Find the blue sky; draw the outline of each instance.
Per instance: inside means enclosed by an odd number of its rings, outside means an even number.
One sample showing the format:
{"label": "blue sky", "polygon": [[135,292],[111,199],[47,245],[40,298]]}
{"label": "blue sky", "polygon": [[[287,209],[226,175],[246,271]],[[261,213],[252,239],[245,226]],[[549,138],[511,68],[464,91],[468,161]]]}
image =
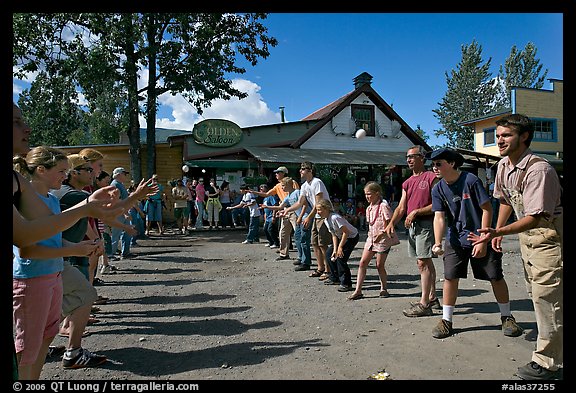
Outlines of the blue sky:
{"label": "blue sky", "polygon": [[[482,47],[484,60],[492,59],[491,75],[496,76],[500,65],[504,63],[513,45],[522,50],[528,42],[534,43],[538,50],[537,55],[544,67],[549,70],[547,78],[563,79],[563,15],[559,13],[368,13],[271,13],[265,23],[271,35],[279,39],[278,47],[272,48],[269,58],[261,61],[256,67],[246,66],[247,72],[242,75],[232,75],[235,86],[250,95],[245,100],[217,101],[200,116],[183,98],[166,94],[160,97],[161,108],[158,114],[157,127],[192,130],[195,123],[206,118],[224,118],[235,122],[243,127],[280,122],[279,106],[284,106],[286,121],[297,121],[353,90],[353,78],[366,71],[373,76],[372,86],[414,130],[419,125],[429,136],[429,145],[445,143],[435,137],[433,131],[441,127],[431,110],[437,108],[446,91],[445,73],[455,69],[461,58],[461,46],[476,40]],[[14,101],[27,83],[13,80]],[[148,75],[143,74],[140,83],[145,84]],[[141,127],[147,126],[142,116],[140,122]],[[549,89],[551,84],[547,80],[543,88]]]}

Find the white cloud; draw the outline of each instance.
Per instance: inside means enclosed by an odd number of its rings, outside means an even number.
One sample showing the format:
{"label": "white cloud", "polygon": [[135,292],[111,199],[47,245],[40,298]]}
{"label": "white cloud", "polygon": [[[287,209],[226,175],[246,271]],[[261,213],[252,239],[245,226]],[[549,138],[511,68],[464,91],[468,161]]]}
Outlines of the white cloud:
{"label": "white cloud", "polygon": [[[235,88],[248,94],[246,98],[241,100],[234,98],[227,100],[220,99],[213,101],[209,108],[204,109],[202,116],[199,116],[195,109],[180,95],[173,96],[167,92],[159,97],[160,108],[157,116],[156,127],[174,129],[193,130],[194,124],[204,119],[214,118],[230,120],[242,127],[244,127],[280,122],[280,114],[270,110],[267,104],[259,92],[261,87],[252,81],[241,79],[235,79],[231,81]],[[146,127],[146,122],[141,115],[140,120],[141,127]]]}

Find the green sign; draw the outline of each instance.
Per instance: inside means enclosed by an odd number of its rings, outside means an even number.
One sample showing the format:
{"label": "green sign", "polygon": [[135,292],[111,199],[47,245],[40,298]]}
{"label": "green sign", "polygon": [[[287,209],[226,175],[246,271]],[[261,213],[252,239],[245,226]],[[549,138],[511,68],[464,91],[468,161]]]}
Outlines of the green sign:
{"label": "green sign", "polygon": [[221,119],[206,119],[194,125],[193,134],[194,141],[198,144],[214,147],[227,147],[232,146],[240,142],[242,135],[242,130],[238,125],[230,121]]}

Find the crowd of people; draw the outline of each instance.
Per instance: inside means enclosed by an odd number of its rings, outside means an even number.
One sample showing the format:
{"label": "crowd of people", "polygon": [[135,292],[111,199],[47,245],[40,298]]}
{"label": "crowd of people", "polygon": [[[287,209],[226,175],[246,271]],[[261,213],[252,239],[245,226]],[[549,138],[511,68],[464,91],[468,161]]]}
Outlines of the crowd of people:
{"label": "crowd of people", "polygon": [[[343,202],[331,196],[312,162],[301,162],[298,176],[292,177],[283,165],[275,170],[277,185],[260,184],[255,191],[243,183],[237,196],[226,181],[219,185],[212,177],[206,186],[203,179],[176,180],[170,191],[178,233],[186,234],[195,229],[246,226],[247,232],[243,245],[260,243],[262,230],[266,246],[277,251],[277,260],[293,259],[294,269],[337,287],[338,292],[352,292],[347,299],[360,302],[364,297],[362,289],[369,263],[374,259],[380,280],[379,297],[390,298],[386,261],[392,247],[401,246],[396,230],[399,225],[408,232],[406,246],[420,274],[421,298],[402,311],[406,317],[434,316],[433,309],[442,309],[442,317],[431,329],[431,338],[443,339],[452,336],[459,280],[467,278],[469,265],[474,278],[490,282],[500,313],[500,324],[505,337],[519,337],[523,331],[513,317],[502,261],[501,236],[519,234],[528,291],[533,302],[539,335],[531,361],[515,373],[524,380],[562,379],[563,362],[563,254],[561,188],[555,169],[529,149],[534,127],[527,117],[516,114],[504,117],[497,122],[497,143],[503,158],[498,165],[493,194],[500,201],[499,210],[494,214],[492,200],[480,178],[461,169],[465,158],[454,149],[443,148],[428,152],[418,145],[408,149],[405,160],[413,174],[403,182],[400,199],[393,207],[386,196],[395,194],[387,186],[362,178],[354,198]],[[61,357],[63,368],[96,367],[108,359],[82,347],[82,339],[88,332],[85,326],[96,322],[97,305],[108,301],[97,294],[98,274],[114,274],[114,260],[134,257],[130,249],[138,238],[150,235],[154,221],[163,235],[162,210],[169,198],[155,175],[136,184],[130,184],[128,170],[117,166],[110,175],[103,170],[104,156],[92,148],[70,155],[49,146],[28,147],[30,131],[17,105],[13,107],[13,320],[14,326],[13,379],[39,379],[47,356]],[[365,240],[355,280],[348,263],[362,236]],[[441,301],[437,296],[435,258],[442,258],[444,275]],[[50,346],[56,334],[69,338],[65,347]],[[426,160],[431,161],[431,170],[426,169]],[[317,266],[312,270],[312,252]],[[517,220],[509,222],[513,211]]]}

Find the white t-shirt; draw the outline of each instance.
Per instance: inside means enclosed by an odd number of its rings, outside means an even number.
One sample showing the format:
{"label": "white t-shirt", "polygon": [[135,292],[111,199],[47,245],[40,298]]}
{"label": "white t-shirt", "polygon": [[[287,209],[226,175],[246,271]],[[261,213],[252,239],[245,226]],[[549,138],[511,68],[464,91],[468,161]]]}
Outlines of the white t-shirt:
{"label": "white t-shirt", "polygon": [[[303,194],[309,202],[310,206],[314,207],[316,204],[316,195],[321,193],[323,194],[322,198],[330,201],[329,193],[326,187],[322,181],[318,178],[314,177],[310,182],[306,181],[302,184],[301,189],[301,194]],[[321,218],[317,212],[314,218]]]}
{"label": "white t-shirt", "polygon": [[346,226],[349,230],[349,238],[355,238],[358,234],[358,230],[343,217],[336,213],[332,212],[326,219],[324,222],[330,233],[334,235],[339,239],[341,239],[343,234],[342,228]]}
{"label": "white t-shirt", "polygon": [[260,209],[257,202],[256,201],[256,195],[252,193],[248,192],[243,195],[242,202],[243,202],[247,204],[253,203],[252,204],[248,206],[250,213],[250,217],[257,217],[261,215],[260,210]]}

